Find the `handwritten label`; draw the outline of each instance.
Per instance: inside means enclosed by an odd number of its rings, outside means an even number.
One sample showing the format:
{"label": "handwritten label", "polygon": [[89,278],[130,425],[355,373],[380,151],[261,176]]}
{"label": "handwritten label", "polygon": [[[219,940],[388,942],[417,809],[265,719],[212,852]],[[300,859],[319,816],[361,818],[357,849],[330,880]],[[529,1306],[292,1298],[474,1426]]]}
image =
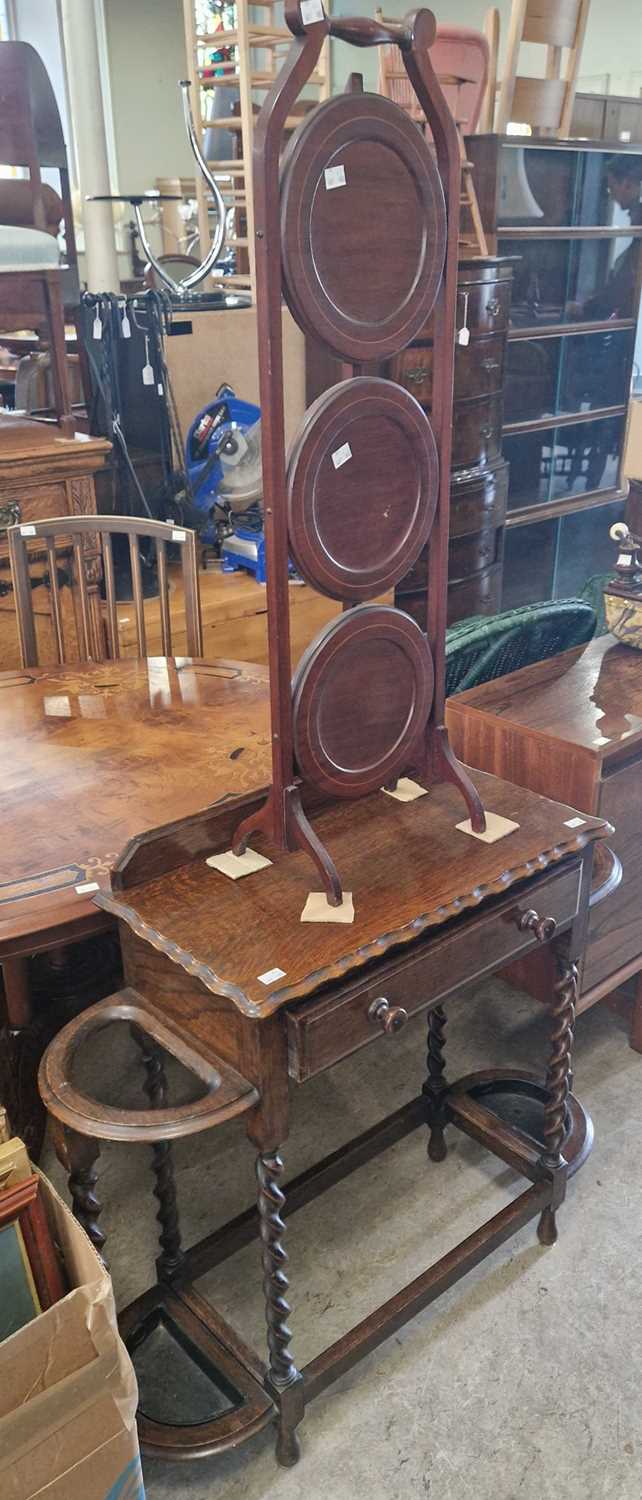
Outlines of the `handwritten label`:
{"label": "handwritten label", "polygon": [[21,536],[36,536],[36,527],[33,525],[21,525],[20,530]]}
{"label": "handwritten label", "polygon": [[338,469],[352,458],[352,452],[349,443],[347,442],[332,453],[332,462],[335,468]]}
{"label": "handwritten label", "polygon": [[179,542],[184,542],[186,539],[186,531],[182,529],[178,529],[174,528],[172,531],[172,542],[178,543]]}
{"label": "handwritten label", "polygon": [[286,972],[277,967],[276,967],[258,976],[259,982],[267,986],[284,977]]}
{"label": "handwritten label", "polygon": [[343,165],[339,165],[325,169],[324,176],[326,190],[331,190],[346,185],[346,180],[345,169]]}

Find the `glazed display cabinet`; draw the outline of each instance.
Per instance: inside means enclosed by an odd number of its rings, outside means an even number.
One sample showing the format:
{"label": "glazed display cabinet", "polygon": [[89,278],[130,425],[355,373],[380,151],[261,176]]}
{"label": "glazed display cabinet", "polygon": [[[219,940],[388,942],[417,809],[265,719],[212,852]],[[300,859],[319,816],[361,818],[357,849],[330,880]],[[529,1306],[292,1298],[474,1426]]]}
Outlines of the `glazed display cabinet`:
{"label": "glazed display cabinet", "polygon": [[640,299],[640,245],[642,214],[619,206],[609,193],[609,158],[630,156],[633,169],[642,166],[642,146],[485,135],[468,139],[483,220],[492,248],[498,255],[511,257],[514,272],[506,363],[503,452],[509,468],[502,607],[577,594],[591,575],[609,570],[611,559],[608,529],[623,513],[621,465]]}

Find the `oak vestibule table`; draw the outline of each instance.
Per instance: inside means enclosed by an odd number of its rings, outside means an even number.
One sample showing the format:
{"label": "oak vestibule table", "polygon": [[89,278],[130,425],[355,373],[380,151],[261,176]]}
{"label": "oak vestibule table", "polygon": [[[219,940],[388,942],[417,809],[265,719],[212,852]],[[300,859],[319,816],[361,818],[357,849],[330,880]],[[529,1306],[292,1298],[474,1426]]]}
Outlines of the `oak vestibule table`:
{"label": "oak vestibule table", "polygon": [[0,1093],[15,1127],[36,1155],[43,1121],[35,1081],[44,1032],[34,1011],[27,958],[35,953],[57,953],[67,945],[114,926],[93,904],[91,888],[130,837],[162,822],[200,810],[220,798],[265,784],[269,772],[268,669],[243,662],[153,658],[12,671],[0,674],[0,954],[5,992],[6,1030],[0,1049]]}

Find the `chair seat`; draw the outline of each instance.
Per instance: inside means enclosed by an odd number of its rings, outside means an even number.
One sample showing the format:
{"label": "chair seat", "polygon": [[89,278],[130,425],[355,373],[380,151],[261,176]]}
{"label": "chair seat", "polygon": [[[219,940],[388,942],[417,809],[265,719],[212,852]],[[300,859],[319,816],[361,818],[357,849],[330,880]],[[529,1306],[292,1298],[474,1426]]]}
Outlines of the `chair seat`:
{"label": "chair seat", "polygon": [[59,251],[57,241],[52,235],[34,228],[11,225],[0,225],[0,273],[22,273],[30,271],[48,271],[59,267]]}

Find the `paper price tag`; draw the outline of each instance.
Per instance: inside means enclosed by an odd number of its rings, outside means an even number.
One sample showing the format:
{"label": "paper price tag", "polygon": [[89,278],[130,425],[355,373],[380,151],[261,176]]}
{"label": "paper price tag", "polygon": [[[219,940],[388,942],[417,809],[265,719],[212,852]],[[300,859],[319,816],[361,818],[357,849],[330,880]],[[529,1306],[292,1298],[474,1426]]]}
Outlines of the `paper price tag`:
{"label": "paper price tag", "polygon": [[103,335],[102,324],[100,316],[97,314],[94,319],[92,327],[92,336],[95,341],[100,341]]}
{"label": "paper price tag", "polygon": [[586,820],[580,817],[575,817],[565,821],[565,826],[569,828],[574,829],[583,826]]}
{"label": "paper price tag", "polygon": [[276,981],[284,977],[286,972],[277,967],[276,967],[258,976],[258,981],[267,986]]}
{"label": "paper price tag", "polygon": [[36,529],[34,525],[20,525],[20,535],[24,537],[25,536],[36,536]]}
{"label": "paper price tag", "polygon": [[300,7],[300,11],[301,19],[305,25],[324,20],[324,10],[322,0],[301,0]]}
{"label": "paper price tag", "polygon": [[98,890],[99,886],[97,882],[87,882],[75,886],[75,890],[77,894],[87,894]]}
{"label": "paper price tag", "polygon": [[172,542],[184,542],[186,539],[186,531],[182,529],[176,529],[176,528],[172,530],[172,536],[171,538]]}
{"label": "paper price tag", "polygon": [[333,467],[337,470],[352,458],[352,451],[348,442],[346,442],[331,454]]}
{"label": "paper price tag", "polygon": [[344,165],[337,165],[337,166],[325,169],[324,178],[326,190],[331,190],[346,185],[346,177]]}

